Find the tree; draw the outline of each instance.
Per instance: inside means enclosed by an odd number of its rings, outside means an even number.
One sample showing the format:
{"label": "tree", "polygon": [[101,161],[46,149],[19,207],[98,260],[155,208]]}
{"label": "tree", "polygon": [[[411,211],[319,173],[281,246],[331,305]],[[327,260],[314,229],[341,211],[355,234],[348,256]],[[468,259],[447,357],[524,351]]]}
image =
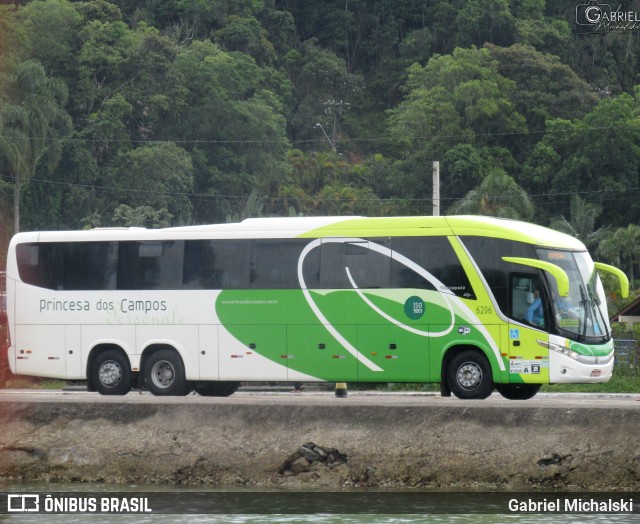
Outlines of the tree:
{"label": "tree", "polygon": [[524,118],[516,110],[512,100],[515,83],[499,74],[498,64],[487,49],[457,49],[450,55],[432,57],[425,67],[415,64],[409,68],[406,86],[408,94],[398,107],[389,111],[389,134],[396,147],[397,154],[403,159],[405,171],[413,178],[408,185],[414,197],[430,192],[430,182],[425,175],[425,166],[429,166],[433,160],[443,160],[448,151],[461,144],[471,144],[478,150],[483,149],[491,165],[494,152],[503,158],[505,149],[517,151],[520,137],[526,130]]}
{"label": "tree", "polygon": [[454,215],[467,214],[479,214],[507,218],[528,220],[533,216],[534,208],[532,203],[525,191],[507,173],[500,169],[492,169],[477,188],[471,191],[462,199],[458,201],[450,208],[449,213]]}
{"label": "tree", "polygon": [[634,267],[640,263],[640,226],[634,224],[630,224],[625,228],[620,228],[616,230],[612,236],[602,241],[598,248],[597,253],[606,260],[612,263],[616,263],[628,268],[631,286],[634,286]]}
{"label": "tree", "polygon": [[467,46],[473,44],[482,45],[486,42],[491,42],[501,45],[508,45],[513,42],[514,34],[514,19],[510,12],[508,0],[467,0],[463,3],[463,7],[459,12],[456,20],[458,28],[458,37],[460,45]]}
{"label": "tree", "polygon": [[578,192],[582,194],[592,193],[602,206],[605,222],[625,223],[634,220],[633,211],[638,198],[629,198],[630,206],[618,206],[627,189],[638,187],[640,179],[640,129],[637,124],[640,113],[640,87],[633,97],[625,93],[613,99],[603,99],[583,118],[574,122],[557,119],[547,121],[547,132],[542,142],[554,150],[559,161],[553,177],[551,191],[557,193]]}
{"label": "tree", "polygon": [[42,159],[46,158],[46,172],[51,172],[60,158],[61,139],[71,131],[71,120],[63,108],[66,102],[67,92],[64,83],[58,80],[48,78],[41,64],[34,59],[18,64],[14,71],[0,80],[0,123],[0,152],[6,159],[14,185],[14,229],[17,233],[20,229],[20,207],[21,189],[34,175]]}
{"label": "tree", "polygon": [[[284,117],[282,99],[267,84],[268,71],[259,67],[250,56],[237,52],[225,52],[212,42],[196,42],[179,52],[171,68],[171,75],[181,78],[182,90],[179,96],[169,101],[165,125],[168,133],[185,144],[185,149],[191,153],[194,170],[194,191],[209,198],[196,201],[195,214],[199,222],[215,222],[240,211],[241,203],[254,187],[263,195],[274,193],[288,169],[285,156],[289,146],[285,131],[286,122]],[[216,206],[211,205],[212,198],[216,198]]]}
{"label": "tree", "polygon": [[72,74],[76,65],[76,55],[79,46],[78,33],[81,28],[82,17],[76,8],[77,4],[64,0],[38,0],[28,3],[20,10],[17,19],[17,30],[21,44],[19,52],[26,59],[36,59],[41,62],[47,74],[51,76],[62,77]]}
{"label": "tree", "polygon": [[[190,156],[184,149],[172,143],[165,142],[157,144],[143,146],[119,155],[104,171],[103,185],[109,188],[105,193],[106,208],[114,208],[116,204],[126,204],[129,209],[123,208],[116,218],[120,223],[130,221],[134,218],[147,222],[157,220],[149,214],[149,209],[154,213],[159,211],[162,218],[174,216],[177,222],[183,224],[190,223],[192,207],[190,197],[194,190],[193,169]],[[131,208],[137,213],[132,213]]]}
{"label": "tree", "polygon": [[601,207],[584,201],[579,195],[575,194],[571,197],[570,212],[571,210],[569,221],[562,215],[552,220],[550,227],[557,230],[571,235],[579,239],[589,248],[594,247],[599,242],[608,231],[606,227],[601,227],[596,229],[596,220],[602,211]]}

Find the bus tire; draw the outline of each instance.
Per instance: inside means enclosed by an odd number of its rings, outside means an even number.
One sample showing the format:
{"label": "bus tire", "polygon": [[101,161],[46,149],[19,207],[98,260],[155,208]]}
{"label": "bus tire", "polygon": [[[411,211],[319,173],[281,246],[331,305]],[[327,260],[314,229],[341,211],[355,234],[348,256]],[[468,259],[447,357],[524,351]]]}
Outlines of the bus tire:
{"label": "bus tire", "polygon": [[91,383],[100,394],[105,395],[126,395],[132,388],[132,375],[128,360],[121,351],[113,349],[108,349],[98,354],[92,366],[91,373]]}
{"label": "bus tire", "polygon": [[504,398],[511,400],[526,400],[535,396],[541,388],[541,384],[497,384],[496,388]]}
{"label": "bus tire", "polygon": [[145,386],[153,395],[162,396],[182,396],[188,394],[191,390],[189,382],[186,380],[184,366],[181,358],[175,351],[168,349],[160,349],[152,353],[145,361],[143,372]]}
{"label": "bus tire", "polygon": [[457,354],[452,358],[447,370],[448,383],[451,391],[455,396],[461,399],[484,399],[491,395],[494,387],[490,365],[484,354],[478,351],[466,350]]}
{"label": "bus tire", "polygon": [[196,385],[195,390],[197,393],[203,396],[220,397],[228,397],[237,391],[240,385],[240,382],[203,382]]}

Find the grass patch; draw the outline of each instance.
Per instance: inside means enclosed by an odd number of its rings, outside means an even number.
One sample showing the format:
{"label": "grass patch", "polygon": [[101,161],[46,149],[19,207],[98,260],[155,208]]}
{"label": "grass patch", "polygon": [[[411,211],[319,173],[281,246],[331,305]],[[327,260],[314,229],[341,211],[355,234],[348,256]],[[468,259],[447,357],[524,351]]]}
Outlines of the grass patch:
{"label": "grass patch", "polygon": [[67,386],[67,382],[63,380],[51,379],[47,379],[19,376],[21,377],[13,377],[7,380],[3,386],[5,389],[37,389],[60,390]]}

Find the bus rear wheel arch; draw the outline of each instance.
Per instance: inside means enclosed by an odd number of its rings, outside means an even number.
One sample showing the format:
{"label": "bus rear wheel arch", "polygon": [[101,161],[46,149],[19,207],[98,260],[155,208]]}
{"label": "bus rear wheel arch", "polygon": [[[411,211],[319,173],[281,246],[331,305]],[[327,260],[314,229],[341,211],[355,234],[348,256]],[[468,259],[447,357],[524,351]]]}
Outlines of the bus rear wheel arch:
{"label": "bus rear wheel arch", "polygon": [[154,349],[146,350],[151,352],[143,357],[142,372],[144,386],[153,394],[159,396],[182,396],[186,395],[192,391],[191,384],[186,380],[185,368],[182,359],[175,349],[164,346]]}
{"label": "bus rear wheel arch", "polygon": [[491,395],[494,388],[491,366],[485,355],[480,350],[470,349],[465,349],[452,356],[448,363],[446,370],[447,383],[451,392],[457,397],[461,399],[484,399]]}
{"label": "bus rear wheel arch", "polygon": [[120,349],[112,346],[108,346],[102,349],[95,349],[97,352],[89,365],[89,378],[90,386],[103,395],[125,395],[131,391],[133,382],[131,369],[127,355]]}

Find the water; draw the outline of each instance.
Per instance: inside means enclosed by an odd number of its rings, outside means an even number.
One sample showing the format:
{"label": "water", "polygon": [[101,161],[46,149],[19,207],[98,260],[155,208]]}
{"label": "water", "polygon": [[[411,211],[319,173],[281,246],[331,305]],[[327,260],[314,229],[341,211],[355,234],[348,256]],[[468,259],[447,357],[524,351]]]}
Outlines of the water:
{"label": "water", "polygon": [[[391,524],[418,523],[494,523],[541,524],[561,522],[570,524],[583,522],[609,524],[640,522],[640,495],[632,493],[601,493],[561,492],[552,493],[468,492],[366,489],[337,491],[306,491],[250,489],[213,489],[209,486],[205,487],[80,484],[18,483],[0,483],[0,521],[14,523],[82,523],[87,522],[109,524],[137,522],[144,523],[198,523],[213,522],[227,524],[279,523],[348,524],[376,523]],[[64,514],[7,513],[8,494],[28,495],[25,500],[32,501],[37,495],[40,509],[44,508],[46,495],[51,494],[53,498],[46,500],[49,505],[54,499],[60,504],[70,504],[69,500],[94,500],[98,511],[103,498],[122,497],[132,500],[146,499],[153,514],[93,514],[68,512]],[[633,501],[633,513],[612,513],[567,511],[566,504],[575,504],[577,500],[589,504],[591,500],[604,501],[609,499],[616,501]],[[538,504],[549,511],[541,513],[510,511],[515,499],[520,504]],[[559,502],[559,510],[553,506]]]}

